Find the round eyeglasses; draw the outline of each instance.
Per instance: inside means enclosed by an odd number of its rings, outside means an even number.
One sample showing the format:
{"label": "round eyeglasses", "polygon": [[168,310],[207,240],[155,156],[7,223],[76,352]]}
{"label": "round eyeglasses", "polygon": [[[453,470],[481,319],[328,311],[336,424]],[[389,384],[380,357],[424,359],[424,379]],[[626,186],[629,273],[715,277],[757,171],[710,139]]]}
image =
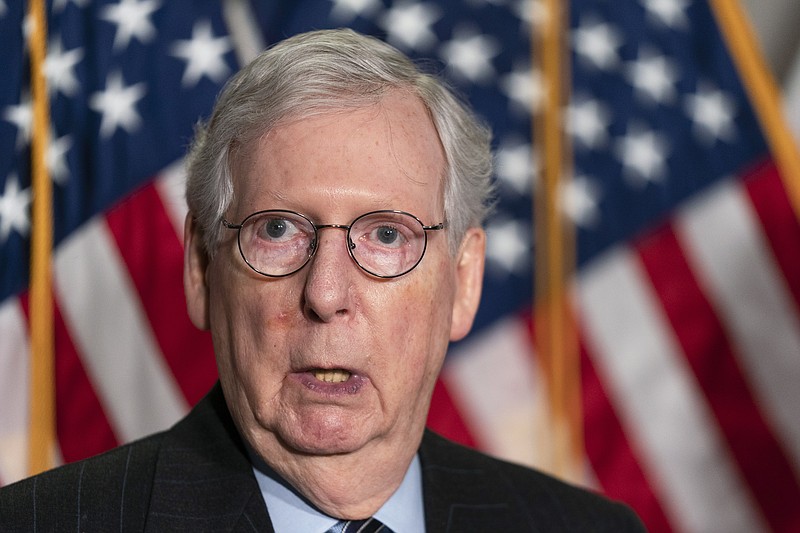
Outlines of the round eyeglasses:
{"label": "round eyeglasses", "polygon": [[403,211],[389,210],[372,211],[357,217],[350,225],[336,224],[317,225],[303,214],[287,210],[264,210],[249,215],[239,224],[232,224],[223,218],[222,223],[226,228],[238,231],[238,246],[243,259],[255,272],[268,277],[284,277],[299,271],[311,260],[318,248],[318,230],[330,228],[346,230],[346,241],[349,254],[356,264],[367,273],[380,278],[395,278],[408,273],[420,263],[427,246],[427,232],[445,229],[445,222],[427,227],[415,216]]}

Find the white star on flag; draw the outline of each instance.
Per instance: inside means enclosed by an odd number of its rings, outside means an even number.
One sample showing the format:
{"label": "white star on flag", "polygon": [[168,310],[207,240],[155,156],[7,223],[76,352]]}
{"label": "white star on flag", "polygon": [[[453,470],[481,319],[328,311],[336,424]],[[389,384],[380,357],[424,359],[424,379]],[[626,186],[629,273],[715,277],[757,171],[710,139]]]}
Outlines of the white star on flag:
{"label": "white star on flag", "polygon": [[425,51],[436,45],[438,41],[436,35],[430,27],[441,18],[441,10],[433,4],[403,1],[399,1],[381,17],[380,26],[387,32],[387,41],[394,46],[408,50]]}
{"label": "white star on flag", "polygon": [[517,17],[522,21],[524,30],[530,34],[531,27],[540,28],[546,22],[548,15],[547,10],[542,0],[522,0],[514,3],[511,8]]}
{"label": "white star on flag", "polygon": [[578,176],[563,183],[560,193],[561,206],[564,213],[572,220],[575,225],[586,228],[596,227],[600,219],[598,204],[601,193],[600,186],[594,181],[585,176]]}
{"label": "white star on flag", "polygon": [[131,86],[125,86],[120,72],[116,71],[108,75],[105,91],[97,92],[92,95],[89,102],[90,107],[102,115],[100,134],[102,138],[109,138],[120,126],[129,133],[136,130],[141,122],[141,118],[135,108],[136,103],[143,97],[146,92],[145,83],[141,83]]}
{"label": "white star on flag", "polygon": [[63,185],[66,181],[69,174],[68,166],[66,160],[67,153],[72,146],[72,139],[70,135],[65,135],[56,139],[55,133],[51,133],[51,141],[48,147],[47,154],[47,166],[52,180],[57,183]]}
{"label": "white star on flag", "polygon": [[706,84],[701,84],[696,93],[687,95],[685,103],[686,112],[694,122],[693,131],[700,141],[710,145],[719,140],[730,142],[735,139],[736,131],[733,120],[737,110],[734,102],[730,96]]}
{"label": "white star on flag", "polygon": [[666,157],[669,147],[666,137],[641,125],[632,125],[627,128],[627,133],[616,142],[616,153],[623,166],[623,174],[632,185],[642,187],[648,183],[662,180],[666,171]]}
{"label": "white star on flag", "polygon": [[597,100],[584,96],[576,95],[572,100],[566,110],[566,130],[577,142],[579,147],[590,149],[597,149],[606,145],[608,141],[608,129],[612,121],[612,115],[608,107]]}
{"label": "white star on flag", "polygon": [[345,24],[352,22],[357,16],[368,17],[377,11],[381,6],[379,0],[330,0],[334,4],[331,10],[330,15],[332,19],[340,23]]}
{"label": "white star on flag", "polygon": [[147,43],[155,37],[156,31],[150,19],[151,15],[161,7],[157,0],[120,0],[119,4],[105,6],[100,15],[101,18],[117,25],[113,46],[116,51],[127,47],[131,39],[135,38],[142,43]]}
{"label": "white star on flag", "polygon": [[31,201],[31,193],[30,189],[20,190],[17,175],[12,173],[6,180],[3,194],[0,198],[0,243],[5,243],[12,229],[21,235],[27,235],[30,224],[29,214],[29,208]]}
{"label": "white star on flag", "polygon": [[7,106],[3,114],[3,119],[17,127],[16,148],[20,149],[28,144],[31,138],[33,114],[32,107],[29,94],[23,94],[20,104]]}
{"label": "white star on flag", "polygon": [[495,158],[497,178],[502,183],[507,185],[518,194],[529,194],[533,187],[537,164],[536,157],[532,155],[530,143],[517,139],[509,139],[503,141],[496,151]]}
{"label": "white star on flag", "polygon": [[224,55],[233,48],[228,37],[215,38],[209,21],[205,20],[196,22],[193,28],[191,40],[177,40],[171,48],[171,54],[188,62],[181,81],[183,87],[195,86],[204,75],[216,83],[224,81],[229,74],[230,70],[224,59]]}
{"label": "white star on flag", "polygon": [[512,108],[526,116],[534,113],[541,105],[544,95],[540,71],[534,71],[529,67],[517,65],[513,71],[503,76],[499,82],[500,89],[509,98]]}
{"label": "white star on flag", "polygon": [[633,87],[637,96],[650,103],[667,104],[673,102],[676,96],[675,85],[679,78],[678,69],[674,62],[650,48],[644,47],[639,51],[637,59],[627,64],[625,68],[626,78]]}
{"label": "white star on flag", "polygon": [[463,26],[454,30],[453,39],[441,45],[439,53],[442,58],[447,64],[448,70],[457,77],[472,83],[485,83],[491,80],[496,73],[491,60],[501,52],[501,46],[494,37],[480,33],[475,29]]}
{"label": "white star on flag", "polygon": [[517,219],[509,219],[505,220],[496,220],[487,224],[487,249],[486,254],[489,268],[496,276],[512,274],[521,274],[525,272],[529,264],[531,247],[530,241],[531,235],[530,227]]}
{"label": "white star on flag", "polygon": [[56,39],[50,43],[44,63],[44,71],[51,94],[55,92],[59,92],[65,96],[69,97],[74,96],[79,88],[79,84],[74,71],[75,66],[83,59],[84,52],[82,48],[75,48],[69,51],[64,51],[60,40]]}
{"label": "white star on flag", "polygon": [[26,51],[27,51],[31,36],[33,32],[35,23],[35,18],[31,17],[30,13],[26,12],[23,21],[22,25],[24,41],[23,45],[24,45]]}
{"label": "white star on flag", "polygon": [[686,28],[689,22],[685,12],[688,2],[687,0],[641,0],[641,3],[647,11],[650,18],[654,19],[671,28],[675,29]]}
{"label": "white star on flag", "polygon": [[591,19],[582,19],[579,27],[573,30],[571,39],[574,50],[581,58],[597,68],[603,70],[608,70],[616,66],[619,62],[618,48],[624,43],[619,31],[610,25]]}

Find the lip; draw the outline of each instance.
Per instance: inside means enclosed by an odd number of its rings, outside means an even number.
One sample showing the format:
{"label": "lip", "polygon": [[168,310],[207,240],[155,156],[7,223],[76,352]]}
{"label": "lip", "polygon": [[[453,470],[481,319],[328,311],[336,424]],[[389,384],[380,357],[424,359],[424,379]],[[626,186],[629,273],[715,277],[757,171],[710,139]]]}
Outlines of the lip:
{"label": "lip", "polygon": [[351,375],[345,382],[327,382],[317,379],[314,374],[315,369],[310,369],[292,372],[289,377],[300,384],[305,388],[313,392],[328,396],[345,396],[358,394],[364,386],[368,383],[369,379],[363,375],[344,368],[339,370],[347,370]]}

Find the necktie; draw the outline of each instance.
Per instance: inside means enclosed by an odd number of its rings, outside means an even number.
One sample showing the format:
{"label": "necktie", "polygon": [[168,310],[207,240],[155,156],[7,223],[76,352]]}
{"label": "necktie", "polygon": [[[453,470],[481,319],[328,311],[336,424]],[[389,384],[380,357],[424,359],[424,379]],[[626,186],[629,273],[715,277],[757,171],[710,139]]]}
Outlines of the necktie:
{"label": "necktie", "polygon": [[341,521],[330,528],[326,533],[392,533],[391,530],[378,520],[373,518],[363,520]]}

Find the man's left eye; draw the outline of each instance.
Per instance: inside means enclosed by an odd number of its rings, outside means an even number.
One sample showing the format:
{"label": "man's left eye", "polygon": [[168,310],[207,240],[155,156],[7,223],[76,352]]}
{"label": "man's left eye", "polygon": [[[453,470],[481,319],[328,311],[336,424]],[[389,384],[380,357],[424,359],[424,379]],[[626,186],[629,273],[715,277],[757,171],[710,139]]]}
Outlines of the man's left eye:
{"label": "man's left eye", "polygon": [[395,243],[400,239],[400,235],[397,229],[393,227],[383,226],[376,229],[375,233],[377,240],[384,244],[390,245]]}
{"label": "man's left eye", "polygon": [[285,234],[287,230],[287,225],[285,220],[275,219],[268,222],[265,229],[268,235],[273,238],[280,238]]}

